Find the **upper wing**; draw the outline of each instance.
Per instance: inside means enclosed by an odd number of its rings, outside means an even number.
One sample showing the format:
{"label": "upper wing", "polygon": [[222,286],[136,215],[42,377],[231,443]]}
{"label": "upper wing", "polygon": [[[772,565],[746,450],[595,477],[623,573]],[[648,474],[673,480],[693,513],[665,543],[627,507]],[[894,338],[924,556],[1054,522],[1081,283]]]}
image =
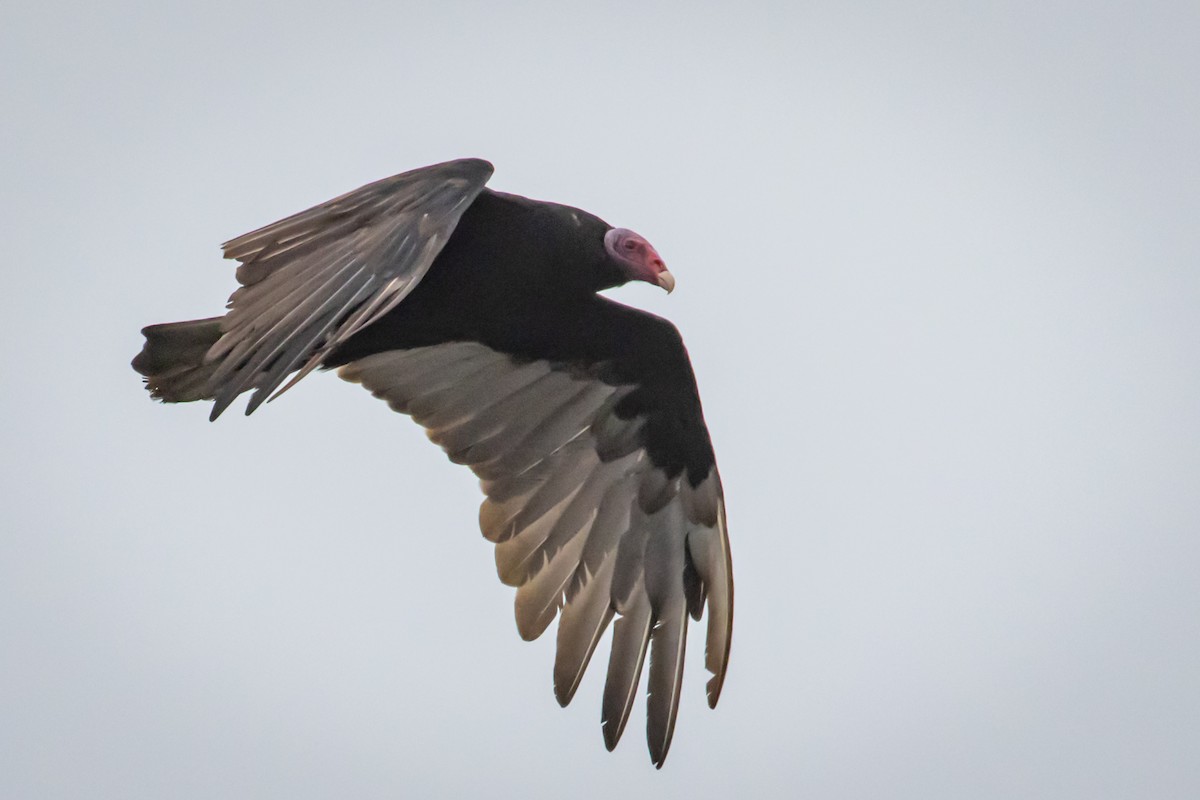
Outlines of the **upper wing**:
{"label": "upper wing", "polygon": [[[572,698],[595,647],[616,612],[613,643],[603,701],[603,736],[609,749],[615,747],[630,713],[648,646],[650,655],[647,737],[653,762],[660,767],[669,749],[678,706],[688,613],[698,620],[708,601],[707,667],[713,674],[707,686],[710,707],[718,701],[727,665],[731,633],[733,590],[722,487],[696,403],[695,419],[681,425],[696,391],[685,351],[676,337],[665,345],[683,360],[689,385],[676,387],[684,400],[671,408],[671,391],[644,392],[639,384],[614,381],[620,370],[600,368],[513,357],[476,342],[455,342],[372,354],[340,367],[339,376],[363,385],[398,411],[411,415],[455,462],[471,466],[487,495],[479,514],[484,537],[496,543],[496,562],[501,581],[517,587],[516,620],[522,638],[538,638],[561,609],[554,674],[555,697],[565,706]],[[699,436],[709,457],[701,474],[655,462],[668,443],[650,427],[671,419],[667,436]]]}
{"label": "upper wing", "polygon": [[221,337],[206,355],[209,362],[220,362],[209,381],[214,400],[213,420],[242,392],[255,389],[246,413],[254,411],[294,370],[301,369],[292,384],[316,366],[329,351],[394,307],[417,285],[455,228],[461,216],[492,175],[492,165],[480,159],[462,159],[410,171],[371,184],[223,244],[224,256],[241,261],[236,276],[242,285],[230,298],[228,312],[221,322]]}

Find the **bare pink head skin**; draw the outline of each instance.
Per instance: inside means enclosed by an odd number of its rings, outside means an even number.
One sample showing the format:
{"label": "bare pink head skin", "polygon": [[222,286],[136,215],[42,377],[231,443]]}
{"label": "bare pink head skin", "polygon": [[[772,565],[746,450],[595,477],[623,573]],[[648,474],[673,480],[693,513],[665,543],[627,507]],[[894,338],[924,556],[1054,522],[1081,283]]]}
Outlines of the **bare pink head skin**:
{"label": "bare pink head skin", "polygon": [[654,248],[647,240],[631,230],[623,228],[613,228],[607,232],[604,238],[605,248],[612,258],[619,264],[630,280],[638,280],[658,285],[670,293],[675,285],[675,280]]}

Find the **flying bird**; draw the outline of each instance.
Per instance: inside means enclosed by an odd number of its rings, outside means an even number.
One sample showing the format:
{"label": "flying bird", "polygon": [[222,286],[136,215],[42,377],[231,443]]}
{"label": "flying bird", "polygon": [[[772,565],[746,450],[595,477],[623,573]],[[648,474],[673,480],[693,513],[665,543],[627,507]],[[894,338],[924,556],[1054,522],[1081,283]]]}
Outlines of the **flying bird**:
{"label": "flying bird", "polygon": [[388,177],[225,243],[223,256],[236,260],[238,283],[222,317],[146,326],[144,347],[132,362],[154,397],[169,403],[211,400],[214,421],[241,393],[250,392],[247,415],[314,369],[333,369],[420,424],[453,462],[470,467],[486,495],[478,515],[482,533],[493,544],[500,581],[516,588],[516,626],[524,640],[536,639],[559,616],[553,682],[556,699],[564,706],[571,701],[597,644],[612,622],[612,644],[602,702],[602,733],[610,751],[624,731],[648,652],[647,738],[652,762],[661,768],[672,739],[679,701],[688,619],[706,617],[707,704],[715,708],[726,673],[732,632],[733,584],[722,487],[689,358],[676,327],[661,318],[616,302],[597,293],[636,280],[673,290],[675,280],[646,238],[578,209],[486,189],[494,167],[481,159],[460,159]]}

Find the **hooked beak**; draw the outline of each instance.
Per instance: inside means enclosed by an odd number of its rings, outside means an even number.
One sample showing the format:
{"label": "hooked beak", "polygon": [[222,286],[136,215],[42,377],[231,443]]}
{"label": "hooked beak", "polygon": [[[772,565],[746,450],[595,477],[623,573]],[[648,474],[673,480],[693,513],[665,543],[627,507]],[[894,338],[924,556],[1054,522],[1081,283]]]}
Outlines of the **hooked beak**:
{"label": "hooked beak", "polygon": [[669,294],[675,289],[675,280],[672,274],[667,269],[662,269],[655,277],[655,282]]}

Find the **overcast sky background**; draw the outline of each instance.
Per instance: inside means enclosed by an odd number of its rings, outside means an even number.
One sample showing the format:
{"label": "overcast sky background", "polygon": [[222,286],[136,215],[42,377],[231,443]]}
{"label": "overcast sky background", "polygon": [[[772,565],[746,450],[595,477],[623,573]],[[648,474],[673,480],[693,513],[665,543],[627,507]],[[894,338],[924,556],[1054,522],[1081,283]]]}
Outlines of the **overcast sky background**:
{"label": "overcast sky background", "polygon": [[[25,2],[5,8],[0,32],[3,391],[0,395],[0,796],[11,798],[647,797],[1194,798],[1200,795],[1200,11],[1198,3],[894,3],[662,4],[236,3]],[[493,160],[493,188],[576,205],[649,237],[680,282],[674,295],[635,285],[613,295],[676,321],[690,348],[727,492],[738,600],[731,666],[719,709],[704,707],[701,630],[694,628],[675,744],[661,773],[648,763],[641,700],[617,753],[604,752],[599,725],[605,643],[572,707],[560,711],[550,691],[554,636],[523,644],[476,521],[479,489],[407,420],[333,375],[316,375],[251,418],[151,403],[128,365],[145,324],[218,314],[235,283],[218,243],[376,178],[460,155]]]}

